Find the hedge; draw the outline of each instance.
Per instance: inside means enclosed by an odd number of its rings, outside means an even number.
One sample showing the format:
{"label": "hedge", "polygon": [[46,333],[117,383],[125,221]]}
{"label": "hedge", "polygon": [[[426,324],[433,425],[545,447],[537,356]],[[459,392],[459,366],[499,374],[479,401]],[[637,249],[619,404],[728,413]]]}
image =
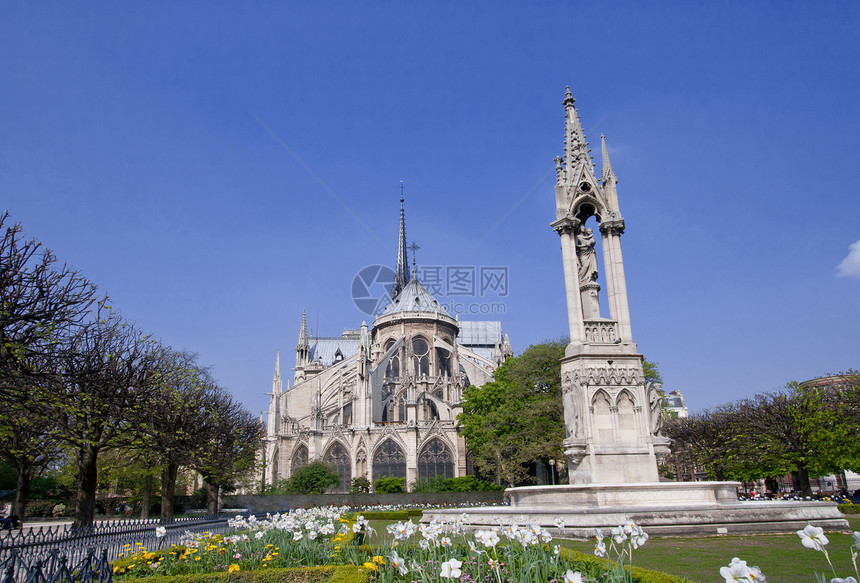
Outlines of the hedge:
{"label": "hedge", "polygon": [[845,503],[843,504],[838,504],[838,509],[844,514],[852,515],[854,514],[858,514],[858,508],[860,508],[860,505],[852,503]]}
{"label": "hedge", "polygon": [[309,567],[274,569],[263,569],[259,570],[193,574],[173,576],[158,576],[142,578],[125,578],[119,579],[124,583],[368,583],[370,578],[370,570],[356,566],[320,566]]}

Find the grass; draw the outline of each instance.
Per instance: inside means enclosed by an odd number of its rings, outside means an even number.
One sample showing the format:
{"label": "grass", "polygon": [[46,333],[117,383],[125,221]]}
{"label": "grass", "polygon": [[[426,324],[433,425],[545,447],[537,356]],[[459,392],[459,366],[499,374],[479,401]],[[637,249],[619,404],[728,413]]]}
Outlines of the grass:
{"label": "grass", "polygon": [[[669,537],[651,538],[646,545],[634,553],[634,564],[644,568],[660,571],[701,583],[720,580],[719,568],[728,564],[733,557],[737,557],[761,568],[769,583],[795,583],[799,581],[812,581],[814,569],[826,576],[828,581],[832,574],[823,553],[802,547],[799,536],[792,534],[729,536],[715,536],[695,538]],[[826,533],[830,542],[827,549],[840,577],[855,576],[850,556],[850,549],[853,539],[850,534]],[[592,541],[563,541],[563,546],[587,553],[593,553],[594,545]],[[860,530],[860,516],[846,516],[853,530]]]}
{"label": "grass", "polygon": [[[634,553],[634,565],[647,569],[665,572],[694,582],[705,583],[720,580],[719,568],[728,565],[733,557],[737,557],[761,568],[769,583],[796,583],[800,581],[814,581],[813,571],[817,570],[829,580],[832,574],[823,553],[802,547],[799,536],[792,534],[765,534],[740,536],[676,537],[656,537],[649,539],[646,545]],[[852,534],[826,533],[829,540],[827,549],[840,577],[855,576],[850,556],[850,547],[853,542]],[[556,540],[552,542],[588,554],[593,554],[594,546],[593,541]],[[376,532],[374,543],[389,539],[385,529],[387,525],[397,521],[369,521]],[[852,531],[860,531],[860,515],[847,515]]]}

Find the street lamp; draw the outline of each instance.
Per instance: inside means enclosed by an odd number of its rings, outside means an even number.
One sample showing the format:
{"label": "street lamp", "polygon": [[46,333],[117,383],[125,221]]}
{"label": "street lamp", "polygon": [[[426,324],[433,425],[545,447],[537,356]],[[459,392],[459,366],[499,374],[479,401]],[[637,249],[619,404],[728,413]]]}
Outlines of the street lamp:
{"label": "street lamp", "polygon": [[555,485],[554,475],[556,460],[554,459],[550,459],[549,462],[551,473],[551,477],[552,485]]}

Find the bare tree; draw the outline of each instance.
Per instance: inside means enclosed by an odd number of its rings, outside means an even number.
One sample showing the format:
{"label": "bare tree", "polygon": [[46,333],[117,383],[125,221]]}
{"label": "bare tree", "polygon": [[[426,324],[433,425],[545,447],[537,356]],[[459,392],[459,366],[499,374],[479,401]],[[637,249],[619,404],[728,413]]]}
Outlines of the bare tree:
{"label": "bare tree", "polygon": [[[58,335],[66,334],[68,329],[83,324],[96,300],[96,287],[76,271],[58,263],[54,254],[35,239],[25,239],[21,224],[7,225],[8,212],[4,212],[0,218],[0,231],[3,235],[0,241],[0,371],[5,375],[29,374],[38,373],[38,357],[52,353]],[[0,387],[4,397],[18,398],[16,390],[19,386],[13,384]]]}
{"label": "bare tree", "polygon": [[164,351],[159,344],[153,341],[136,327],[102,306],[96,314],[95,320],[72,334],[64,351],[52,359],[55,369],[53,390],[44,396],[43,405],[56,424],[62,440],[74,448],[77,456],[78,483],[74,527],[90,526],[94,519],[98,455],[103,449],[134,446],[139,437],[138,425],[143,413],[153,402],[154,378]]}

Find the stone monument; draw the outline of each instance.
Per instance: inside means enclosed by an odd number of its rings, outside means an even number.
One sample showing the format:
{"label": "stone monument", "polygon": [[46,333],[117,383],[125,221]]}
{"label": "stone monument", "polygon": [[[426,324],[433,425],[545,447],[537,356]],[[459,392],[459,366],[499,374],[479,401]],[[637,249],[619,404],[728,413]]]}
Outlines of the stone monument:
{"label": "stone monument", "polygon": [[[618,205],[617,179],[610,162],[605,140],[601,135],[602,171],[598,181],[573,98],[568,87],[563,102],[565,110],[565,156],[556,158],[556,215],[551,227],[560,235],[570,338],[561,366],[565,430],[564,450],[568,461],[569,485],[516,487],[505,490],[510,506],[467,509],[474,527],[529,522],[552,528],[557,518],[564,518],[566,535],[590,537],[596,528],[607,528],[633,520],[653,534],[717,534],[799,530],[809,523],[835,530],[848,530],[848,524],[834,503],[808,502],[738,502],[738,482],[660,482],[657,461],[669,454],[669,440],[661,434],[662,417],[660,387],[646,382],[642,357],[633,341],[620,239],[626,227]],[[602,317],[599,300],[600,280],[594,233],[589,220],[599,226],[606,291],[608,318]],[[423,522],[436,517],[449,519],[466,509],[424,512]]]}

